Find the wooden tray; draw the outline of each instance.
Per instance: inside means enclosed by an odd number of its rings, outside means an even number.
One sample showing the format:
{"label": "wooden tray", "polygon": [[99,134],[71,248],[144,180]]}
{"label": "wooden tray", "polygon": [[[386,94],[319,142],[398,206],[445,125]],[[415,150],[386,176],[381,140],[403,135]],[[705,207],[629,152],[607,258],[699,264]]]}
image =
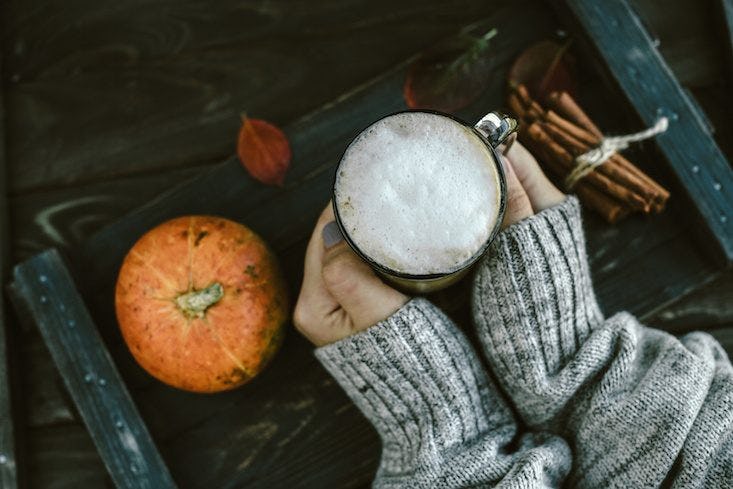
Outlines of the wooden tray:
{"label": "wooden tray", "polygon": [[[15,268],[13,289],[17,304],[39,327],[70,392],[114,480],[118,487],[173,487],[166,465],[181,488],[364,487],[372,480],[381,448],[374,430],[312,356],[312,347],[292,329],[271,366],[251,383],[233,392],[204,396],[177,391],[154,380],[137,366],[119,335],[113,310],[113,288],[123,256],[142,233],[171,216],[196,213],[218,214],[247,224],[270,243],[280,258],[294,301],[301,283],[304,252],[316,219],[327,203],[335,166],[349,141],[364,127],[385,114],[405,108],[401,95],[406,63],[287,128],[295,158],[283,188],[266,187],[252,180],[234,157],[148,204],[97,234],[65,259],[53,250],[37,256]],[[649,144],[632,156],[673,192],[666,213],[648,218],[636,217],[610,227],[587,211],[585,223],[596,293],[606,313],[626,308],[642,318],[715,277],[730,261],[731,227],[709,221],[715,212],[730,212],[733,176],[709,134],[703,134],[679,88],[630,9],[621,1],[587,12],[582,7],[593,2],[567,1],[567,5],[586,33],[601,29],[595,16],[611,15],[628,30],[617,42],[632,39],[647,65],[638,75],[665,86],[677,117],[665,142],[674,152]],[[657,115],[638,93],[646,84],[624,83],[623,72],[638,61],[613,62],[606,30],[596,33],[584,47],[610,62],[602,63],[604,73],[583,81],[583,100],[594,110],[602,99],[604,115],[591,111],[605,129],[637,129]],[[495,42],[495,75],[482,98],[458,116],[473,122],[489,110],[503,107],[505,69],[521,48],[552,35],[558,25],[549,9],[539,2],[522,10],[521,21],[510,7],[496,12],[486,21],[503,29]],[[455,286],[430,297],[463,327],[470,329],[469,277]],[[675,141],[678,128],[694,132],[710,163],[692,185]],[[711,194],[715,182],[726,187]]]}

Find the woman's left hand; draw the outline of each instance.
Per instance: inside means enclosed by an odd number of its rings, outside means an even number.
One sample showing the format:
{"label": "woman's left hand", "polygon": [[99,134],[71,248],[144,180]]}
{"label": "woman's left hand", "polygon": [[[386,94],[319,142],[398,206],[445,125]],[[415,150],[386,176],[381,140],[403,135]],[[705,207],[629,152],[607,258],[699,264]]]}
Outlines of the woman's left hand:
{"label": "woman's left hand", "polygon": [[335,222],[330,200],[317,222],[306,251],[303,282],[293,315],[294,326],[317,347],[332,343],[365,329],[390,316],[409,300],[408,296],[383,283],[370,267],[356,254],[343,239]]}

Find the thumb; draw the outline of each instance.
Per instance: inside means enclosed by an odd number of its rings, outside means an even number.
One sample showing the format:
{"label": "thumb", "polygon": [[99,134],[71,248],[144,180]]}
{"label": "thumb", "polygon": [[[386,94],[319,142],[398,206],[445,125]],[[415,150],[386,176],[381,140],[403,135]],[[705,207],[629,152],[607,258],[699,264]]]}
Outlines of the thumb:
{"label": "thumb", "polygon": [[503,229],[534,214],[530,200],[515,171],[512,162],[502,156],[502,160],[506,178],[507,188],[507,202],[506,211],[502,225]]}
{"label": "thumb", "polygon": [[365,329],[388,317],[406,303],[409,298],[405,295],[382,282],[368,265],[345,242],[336,222],[331,220],[323,229],[324,250],[322,266],[322,275],[325,286],[329,292],[351,318],[355,330]]}

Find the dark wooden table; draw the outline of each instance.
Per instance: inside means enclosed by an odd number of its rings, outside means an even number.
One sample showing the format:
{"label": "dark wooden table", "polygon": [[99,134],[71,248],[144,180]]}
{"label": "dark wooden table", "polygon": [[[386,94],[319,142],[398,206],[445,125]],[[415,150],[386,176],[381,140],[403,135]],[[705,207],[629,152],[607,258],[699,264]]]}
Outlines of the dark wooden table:
{"label": "dark wooden table", "polygon": [[[428,0],[395,3],[386,1],[294,2],[285,1],[147,2],[80,1],[75,3],[16,0],[2,3],[2,63],[6,167],[11,234],[1,237],[11,244],[11,263],[20,261],[49,246],[72,249],[95,231],[167,189],[187,179],[232,154],[241,111],[284,125],[330,102],[464,26],[499,9],[515,8],[521,23],[522,2],[463,0],[452,2]],[[21,389],[15,391],[22,405],[15,414],[28,487],[49,488],[105,487],[111,485],[89,436],[80,421],[36,329],[21,329],[11,316],[4,322],[17,347]],[[638,0],[635,5],[661,41],[661,50],[683,84],[690,89],[717,129],[717,141],[732,159],[733,123],[725,119],[732,107],[725,63],[726,52],[711,13],[692,0],[668,3]],[[650,323],[677,333],[706,328],[733,352],[733,277],[729,274],[658,312]],[[353,487],[367,485],[372,463],[366,463]],[[325,463],[317,454],[328,447],[313,447],[310,463]]]}

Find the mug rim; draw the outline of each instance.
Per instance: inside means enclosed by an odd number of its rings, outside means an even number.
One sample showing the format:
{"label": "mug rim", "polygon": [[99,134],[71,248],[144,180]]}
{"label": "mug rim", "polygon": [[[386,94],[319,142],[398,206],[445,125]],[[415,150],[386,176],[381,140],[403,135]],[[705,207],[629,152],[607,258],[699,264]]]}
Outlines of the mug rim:
{"label": "mug rim", "polygon": [[[336,223],[344,239],[355,253],[372,267],[383,273],[391,276],[409,280],[432,280],[447,277],[470,267],[484,255],[493,242],[501,228],[506,210],[507,200],[507,188],[506,179],[500,155],[485,136],[472,125],[454,115],[432,109],[404,109],[387,114],[377,119],[361,129],[344,150],[335,169],[331,191],[332,206]],[[351,238],[341,221],[336,201],[336,184],[340,167],[344,161],[344,157],[359,136],[367,129],[380,121],[390,117],[405,113],[426,113],[448,118],[471,130],[490,151],[494,160],[499,182],[499,203],[496,221],[488,237],[478,250],[467,260],[456,268],[446,272],[442,272],[423,274],[414,274],[398,271],[377,262],[371,258],[358,247]]]}

